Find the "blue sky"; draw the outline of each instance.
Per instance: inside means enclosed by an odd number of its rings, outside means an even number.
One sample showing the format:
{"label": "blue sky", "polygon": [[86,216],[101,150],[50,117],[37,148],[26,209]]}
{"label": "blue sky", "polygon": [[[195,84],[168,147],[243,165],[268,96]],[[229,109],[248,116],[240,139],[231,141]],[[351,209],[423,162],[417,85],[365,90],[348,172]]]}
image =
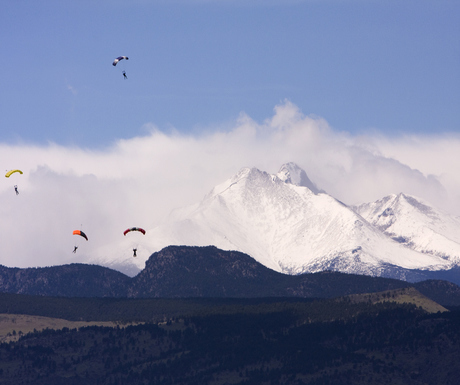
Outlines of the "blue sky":
{"label": "blue sky", "polygon": [[[0,110],[3,142],[49,143],[70,144],[88,147],[106,146],[115,140],[144,134],[142,125],[153,122],[160,130],[193,133],[225,126],[244,112],[259,122],[271,116],[274,106],[286,99],[296,104],[304,113],[324,117],[336,130],[358,133],[376,129],[390,135],[405,133],[459,132],[460,128],[460,29],[458,21],[460,2],[443,0],[419,1],[308,0],[304,1],[96,1],[4,1],[0,18],[0,33],[3,53]],[[111,66],[112,58],[125,54],[131,59],[118,68]],[[124,81],[121,71],[124,67],[129,79]]]}
{"label": "blue sky", "polygon": [[[43,266],[75,262],[78,257],[86,261],[118,248],[124,229],[136,226],[149,230],[166,221],[171,210],[199,202],[211,189],[237,173],[243,167],[254,167],[275,174],[284,162],[296,162],[318,187],[348,205],[374,201],[393,193],[411,194],[453,215],[460,216],[460,23],[460,1],[443,0],[177,0],[89,1],[19,0],[2,2],[0,16],[1,76],[0,85],[0,166],[3,170],[20,169],[25,173],[0,180],[0,264],[8,266]],[[83,229],[90,239],[73,255],[73,229]],[[130,58],[113,68],[112,61],[121,54]],[[14,194],[14,184],[19,186],[19,195]]]}

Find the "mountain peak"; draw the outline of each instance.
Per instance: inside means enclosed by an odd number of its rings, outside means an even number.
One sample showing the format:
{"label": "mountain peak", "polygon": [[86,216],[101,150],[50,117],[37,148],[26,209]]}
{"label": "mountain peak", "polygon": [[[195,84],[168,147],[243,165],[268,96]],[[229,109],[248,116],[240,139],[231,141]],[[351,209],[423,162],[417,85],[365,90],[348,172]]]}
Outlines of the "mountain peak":
{"label": "mountain peak", "polygon": [[437,216],[434,212],[434,210],[419,198],[414,197],[410,195],[402,193],[398,194],[397,199],[400,203],[400,205],[402,200],[403,200],[418,211],[428,216],[433,216],[437,217]]}
{"label": "mountain peak", "polygon": [[284,182],[290,184],[298,186],[306,187],[311,190],[315,194],[317,194],[324,191],[318,189],[312,181],[308,177],[305,171],[294,162],[288,162],[290,163],[283,164],[280,169],[276,176]]}
{"label": "mountain peak", "polygon": [[363,217],[374,226],[396,241],[424,255],[433,255],[455,263],[460,262],[460,238],[458,230],[460,226],[459,220],[432,207],[419,198],[403,193],[390,195],[374,202],[363,204],[355,207],[355,211]]}

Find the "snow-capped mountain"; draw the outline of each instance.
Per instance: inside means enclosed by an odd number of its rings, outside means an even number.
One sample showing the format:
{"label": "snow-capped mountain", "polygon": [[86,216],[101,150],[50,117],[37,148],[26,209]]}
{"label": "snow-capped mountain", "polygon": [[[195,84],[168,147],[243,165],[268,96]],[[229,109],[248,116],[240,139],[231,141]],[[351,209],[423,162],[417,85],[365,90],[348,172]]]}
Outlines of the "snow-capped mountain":
{"label": "snow-capped mountain", "polygon": [[[197,204],[174,211],[166,223],[148,230],[141,247],[152,252],[158,251],[169,245],[204,246],[213,245],[221,249],[240,251],[249,255],[262,264],[276,271],[291,274],[329,270],[406,279],[408,272],[416,270],[440,271],[449,269],[457,264],[460,254],[460,223],[455,219],[440,213],[413,197],[402,195],[398,205],[396,197],[388,197],[376,202],[355,207],[349,207],[317,188],[304,171],[293,162],[282,166],[277,174],[269,174],[254,168],[244,168],[231,178],[217,186]],[[105,256],[110,256],[110,264],[105,257],[91,262],[115,268],[124,265],[121,270],[127,271],[127,262],[133,268],[142,269],[150,254],[144,252],[136,258],[117,257],[105,251]]]}
{"label": "snow-capped mountain", "polygon": [[282,165],[279,171],[276,175],[280,180],[286,183],[295,185],[300,186],[306,187],[315,194],[325,191],[318,189],[314,183],[309,179],[305,171],[296,164],[290,161],[289,163]]}
{"label": "snow-capped mountain", "polygon": [[366,219],[370,223],[395,240],[419,252],[436,256],[458,264],[460,260],[460,219],[448,215],[437,210],[419,198],[400,193],[401,194],[387,196],[375,202],[364,204],[354,207],[355,211]]}

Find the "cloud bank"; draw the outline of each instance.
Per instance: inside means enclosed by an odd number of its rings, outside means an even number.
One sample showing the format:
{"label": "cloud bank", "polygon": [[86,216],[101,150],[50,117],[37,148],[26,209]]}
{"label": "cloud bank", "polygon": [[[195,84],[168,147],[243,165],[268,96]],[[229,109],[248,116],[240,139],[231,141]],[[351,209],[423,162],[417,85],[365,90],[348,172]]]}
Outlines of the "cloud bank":
{"label": "cloud bank", "polygon": [[[0,162],[5,170],[19,167],[25,174],[2,178],[0,185],[0,264],[12,267],[46,266],[76,262],[91,255],[97,249],[120,241],[126,228],[134,226],[152,228],[163,221],[171,210],[198,202],[217,184],[227,179],[244,167],[254,167],[275,174],[282,164],[292,160],[305,169],[310,179],[320,188],[347,204],[355,204],[377,200],[389,194],[402,192],[418,196],[438,208],[460,216],[460,176],[457,171],[460,148],[460,136],[444,134],[437,136],[386,137],[380,133],[356,136],[331,128],[323,118],[304,115],[292,102],[286,101],[274,108],[273,116],[260,123],[243,114],[229,127],[213,127],[199,135],[185,135],[177,132],[165,133],[151,124],[146,125],[147,135],[117,142],[104,150],[94,150],[50,144],[46,146],[0,144]],[[75,229],[82,229],[88,236],[89,242],[71,233]],[[71,252],[76,243],[79,247],[77,255]],[[17,183],[20,193],[17,197],[13,188]]]}

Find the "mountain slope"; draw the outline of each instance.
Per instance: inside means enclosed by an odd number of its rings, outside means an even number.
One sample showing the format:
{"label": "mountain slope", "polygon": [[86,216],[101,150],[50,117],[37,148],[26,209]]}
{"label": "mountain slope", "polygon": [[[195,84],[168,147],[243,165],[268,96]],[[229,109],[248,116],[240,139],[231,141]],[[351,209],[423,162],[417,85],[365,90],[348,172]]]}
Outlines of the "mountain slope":
{"label": "mountain slope", "polygon": [[388,196],[378,201],[357,206],[353,209],[370,223],[395,240],[421,253],[437,256],[457,264],[460,262],[460,220],[445,214],[431,207],[420,199],[409,195],[400,193]]}

